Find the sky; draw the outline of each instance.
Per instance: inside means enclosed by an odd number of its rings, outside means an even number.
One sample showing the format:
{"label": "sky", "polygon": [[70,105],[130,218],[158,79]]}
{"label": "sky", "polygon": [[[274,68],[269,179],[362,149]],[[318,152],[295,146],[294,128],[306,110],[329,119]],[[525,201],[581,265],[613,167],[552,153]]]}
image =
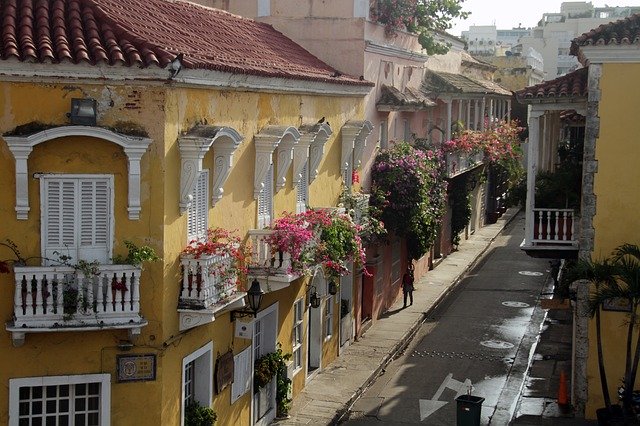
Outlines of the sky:
{"label": "sky", "polygon": [[[496,25],[498,29],[509,29],[520,24],[524,27],[534,27],[542,17],[543,13],[559,13],[562,0],[464,0],[462,9],[473,12],[465,21],[457,20],[453,22],[453,26],[448,32],[453,35],[460,36],[462,31],[466,31],[472,25]],[[593,0],[590,2],[596,7],[613,6],[640,6],[640,0],[609,0],[605,1]]]}

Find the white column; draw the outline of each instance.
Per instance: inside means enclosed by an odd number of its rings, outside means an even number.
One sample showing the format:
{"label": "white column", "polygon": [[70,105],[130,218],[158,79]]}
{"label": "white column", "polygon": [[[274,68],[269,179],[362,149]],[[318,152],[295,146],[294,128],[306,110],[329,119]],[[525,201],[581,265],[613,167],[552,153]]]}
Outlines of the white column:
{"label": "white column", "polygon": [[511,116],[510,118],[511,112],[511,100],[507,100],[507,121],[511,122]]}
{"label": "white column", "polygon": [[15,209],[18,220],[28,220],[28,213],[30,209],[29,205],[28,188],[28,168],[27,161],[29,156],[32,151],[32,146],[28,145],[17,147],[13,147],[12,152],[15,159],[16,196],[16,202]]}
{"label": "white column", "polygon": [[463,108],[463,100],[460,99],[457,101],[458,105],[457,121],[463,121],[463,114],[462,116]]}
{"label": "white column", "polygon": [[472,128],[471,119],[471,100],[467,100],[466,103],[466,116],[465,127],[466,129],[470,129]]}
{"label": "white column", "polygon": [[474,117],[473,130],[478,130],[480,126],[479,124],[480,114],[479,107],[480,109],[480,104],[478,100],[474,100]]}
{"label": "white column", "polygon": [[138,220],[140,215],[141,207],[140,181],[141,177],[140,162],[142,155],[146,152],[147,146],[142,147],[128,147],[124,149],[129,161],[128,180],[128,205],[129,219],[134,220]]}
{"label": "white column", "polygon": [[486,100],[483,96],[481,103],[480,118],[480,130],[484,131],[485,129],[485,118],[486,104]]}
{"label": "white column", "polygon": [[445,100],[447,107],[447,117],[446,124],[447,122],[446,135],[446,139],[447,141],[451,140],[451,136],[452,116],[452,100],[447,100],[446,102]]}
{"label": "white column", "polygon": [[533,237],[534,222],[535,194],[535,181],[538,168],[538,159],[540,140],[540,117],[545,111],[531,109],[529,113],[529,142],[527,160],[527,188],[525,210],[526,214],[525,239],[524,246],[531,245],[531,241]]}

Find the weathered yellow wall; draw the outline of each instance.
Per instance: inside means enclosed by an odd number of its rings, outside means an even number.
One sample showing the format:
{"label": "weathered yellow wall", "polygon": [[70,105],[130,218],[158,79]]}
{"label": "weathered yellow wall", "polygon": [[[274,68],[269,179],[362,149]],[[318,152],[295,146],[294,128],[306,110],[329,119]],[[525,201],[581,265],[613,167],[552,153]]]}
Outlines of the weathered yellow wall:
{"label": "weathered yellow wall", "polygon": [[[3,189],[0,193],[0,240],[10,239],[17,244],[23,257],[32,257],[29,265],[38,265],[40,261],[40,193],[39,182],[32,173],[96,173],[113,174],[115,178],[114,254],[127,254],[122,242],[127,239],[139,244],[150,244],[162,256],[163,227],[162,198],[162,161],[157,155],[158,145],[162,146],[162,127],[155,124],[163,121],[161,91],[149,89],[143,91],[133,87],[68,86],[47,84],[37,85],[13,83],[0,83],[0,103],[3,113],[0,119],[0,133],[7,133],[17,126],[36,121],[49,125],[66,125],[71,97],[93,97],[99,101],[99,124],[123,128],[122,122],[137,122],[155,140],[141,161],[141,216],[139,221],[129,221],[127,210],[127,160],[122,147],[105,141],[86,137],[67,137],[42,143],[34,147],[28,161],[30,210],[28,220],[17,220],[15,212],[15,165],[13,156],[4,142],[0,143],[0,180]],[[28,333],[23,347],[13,348],[8,331],[0,341],[0,376],[6,379],[32,376],[105,373],[112,373],[112,407],[146,402],[158,406],[161,400],[162,358],[158,358],[158,381],[121,384],[115,383],[115,357],[119,340],[127,339],[127,332],[121,329],[93,332]],[[141,278],[141,311],[150,324],[143,329],[135,352],[157,353],[162,337],[159,325],[162,317],[163,281],[161,263],[146,266]],[[0,312],[5,321],[11,318],[14,291],[13,274],[2,274],[0,278]],[[0,387],[0,424],[8,423],[8,386]],[[132,411],[123,409],[113,411],[113,424],[127,424],[121,419]],[[143,414],[150,422],[160,424],[160,412],[154,411]],[[11,259],[11,252],[5,247],[0,247],[0,260]]]}
{"label": "weathered yellow wall", "polygon": [[[70,137],[37,145],[28,160],[29,172],[106,173],[115,175],[115,254],[126,254],[121,241],[127,239],[154,247],[163,260],[146,266],[141,280],[141,312],[150,324],[144,328],[131,353],[153,353],[158,355],[157,381],[115,384],[115,357],[119,340],[128,338],[125,331],[110,330],[79,333],[28,333],[24,347],[13,349],[8,332],[0,342],[0,375],[4,378],[108,372],[112,374],[112,423],[120,425],[156,424],[179,424],[182,359],[212,340],[214,358],[232,348],[235,354],[248,345],[246,340],[234,339],[228,312],[212,323],[183,332],[178,332],[179,256],[186,243],[186,214],[181,215],[179,209],[180,173],[179,134],[200,123],[232,127],[245,138],[234,154],[234,164],[224,189],[224,197],[209,211],[209,225],[236,231],[245,239],[248,231],[256,227],[256,202],[253,197],[255,158],[254,135],[268,124],[295,126],[312,123],[324,116],[335,131],[325,146],[325,155],[319,166],[319,175],[310,187],[310,204],[314,207],[336,206],[341,189],[340,163],[341,147],[340,127],[349,119],[362,119],[362,99],[314,96],[265,94],[214,90],[149,88],[126,86],[78,86],[14,84],[2,83],[0,89],[3,113],[0,117],[0,133],[4,134],[18,125],[34,121],[55,125],[65,125],[71,97],[93,97],[99,101],[98,125],[122,128],[120,121],[131,122],[144,129],[153,141],[141,162],[141,219],[130,221],[127,214],[127,160],[121,147],[107,142],[84,137]],[[0,192],[0,241],[9,238],[17,242],[24,256],[39,256],[40,250],[39,182],[29,179],[30,212],[28,221],[17,221],[15,214],[15,169],[13,157],[3,141],[0,145],[0,178],[4,191]],[[266,295],[263,307],[279,301],[279,340],[287,353],[291,351],[292,303],[306,293],[306,280],[297,280],[289,288]],[[214,397],[214,406],[221,424],[249,424],[250,394],[230,405],[230,387]],[[274,196],[274,213],[277,218],[284,211],[295,211],[295,194],[289,170],[287,185]],[[0,311],[6,320],[11,317],[13,296],[12,275],[0,275]],[[8,388],[0,389],[0,423],[7,423]],[[205,157],[203,164],[212,174],[215,145]],[[300,391],[304,373],[296,375],[295,394]],[[339,307],[334,307],[334,324],[339,324]],[[11,254],[0,247],[0,261]],[[159,408],[154,410],[130,410],[142,406]],[[323,366],[329,362],[332,351],[327,351]]]}
{"label": "weathered yellow wall", "polygon": [[[623,243],[640,244],[640,197],[638,197],[638,185],[640,181],[640,122],[637,118],[637,112],[640,108],[640,88],[637,83],[637,78],[640,73],[640,64],[605,64],[600,82],[602,98],[599,105],[600,133],[596,143],[596,158],[598,162],[598,169],[595,178],[594,189],[597,199],[594,221],[595,236],[593,258],[602,259],[609,256],[614,248]],[[613,400],[617,398],[616,390],[624,371],[627,314],[617,312],[604,312],[602,318],[604,355],[610,392]],[[589,387],[589,398],[586,416],[594,418],[596,409],[603,406],[597,362],[597,355],[595,341],[595,323],[591,321],[588,371]]]}

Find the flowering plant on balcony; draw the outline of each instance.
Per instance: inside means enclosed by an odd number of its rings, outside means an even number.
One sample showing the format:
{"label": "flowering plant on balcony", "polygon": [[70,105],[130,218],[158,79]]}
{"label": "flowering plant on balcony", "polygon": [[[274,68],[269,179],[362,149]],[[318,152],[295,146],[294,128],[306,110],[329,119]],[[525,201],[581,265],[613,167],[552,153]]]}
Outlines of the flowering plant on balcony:
{"label": "flowering plant on balcony", "polygon": [[522,132],[523,128],[518,126],[517,120],[499,122],[496,126],[488,128],[482,131],[472,130],[462,130],[457,136],[450,140],[443,143],[442,150],[445,153],[454,153],[471,154],[479,152],[483,152],[488,160],[495,163],[500,161],[520,158],[520,152],[519,148],[520,144],[519,134]]}
{"label": "flowering plant on balcony", "polygon": [[359,233],[360,227],[354,223],[349,215],[325,209],[317,209],[297,214],[285,213],[283,217],[276,220],[271,228],[274,232],[266,238],[274,253],[278,251],[289,253],[292,259],[291,272],[298,273],[310,273],[313,265],[322,265],[328,275],[339,276],[347,273],[346,263],[351,261],[364,265],[365,257],[361,239]]}
{"label": "flowering plant on balcony", "polygon": [[353,220],[360,228],[359,234],[363,243],[370,244],[384,239],[387,235],[387,231],[384,226],[384,223],[379,219],[380,213],[376,211],[376,208],[369,203],[369,195],[359,192],[355,193],[347,189],[345,189],[340,196],[339,201],[339,207],[344,207]]}
{"label": "flowering plant on balcony", "polygon": [[[197,259],[210,256],[229,257],[231,260],[231,264],[220,262],[213,263],[206,272],[210,274],[215,274],[222,277],[218,285],[218,290],[223,292],[227,284],[236,283],[238,276],[246,274],[246,260],[249,256],[247,252],[247,247],[241,244],[240,238],[230,231],[217,227],[207,229],[207,237],[204,239],[194,239],[182,250],[181,255]],[[194,274],[198,280],[202,279],[201,275],[203,271],[189,271],[190,280]]]}
{"label": "flowering plant on balcony", "polygon": [[372,193],[370,202],[389,231],[406,238],[409,254],[413,259],[417,259],[427,252],[435,240],[438,228],[445,211],[445,205],[447,184],[444,178],[443,156],[440,150],[417,149],[404,142],[395,145],[391,148],[378,153],[372,168]]}

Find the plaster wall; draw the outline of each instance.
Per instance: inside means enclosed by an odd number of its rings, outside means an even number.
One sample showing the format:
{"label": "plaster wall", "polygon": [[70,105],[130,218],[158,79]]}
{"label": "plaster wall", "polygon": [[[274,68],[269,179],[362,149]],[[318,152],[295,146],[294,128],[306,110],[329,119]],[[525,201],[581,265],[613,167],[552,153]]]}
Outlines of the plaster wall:
{"label": "plaster wall", "polygon": [[[640,180],[638,137],[640,133],[640,123],[635,118],[635,112],[640,106],[640,89],[635,82],[640,71],[640,64],[603,64],[600,82],[601,96],[599,105],[600,129],[596,142],[595,158],[597,162],[597,170],[594,181],[594,192],[596,196],[596,213],[593,220],[593,226],[595,231],[593,259],[602,259],[608,257],[613,249],[623,243],[640,244],[640,218],[636,213],[640,207],[640,200],[637,195],[637,184]],[[621,312],[607,312],[602,314],[603,341],[605,364],[611,395],[615,397],[617,388],[624,371],[627,315]],[[591,319],[589,331],[589,351],[587,375],[588,381],[588,398],[586,414],[588,418],[595,418],[595,410],[603,406],[597,363],[595,329],[595,322]]]}

